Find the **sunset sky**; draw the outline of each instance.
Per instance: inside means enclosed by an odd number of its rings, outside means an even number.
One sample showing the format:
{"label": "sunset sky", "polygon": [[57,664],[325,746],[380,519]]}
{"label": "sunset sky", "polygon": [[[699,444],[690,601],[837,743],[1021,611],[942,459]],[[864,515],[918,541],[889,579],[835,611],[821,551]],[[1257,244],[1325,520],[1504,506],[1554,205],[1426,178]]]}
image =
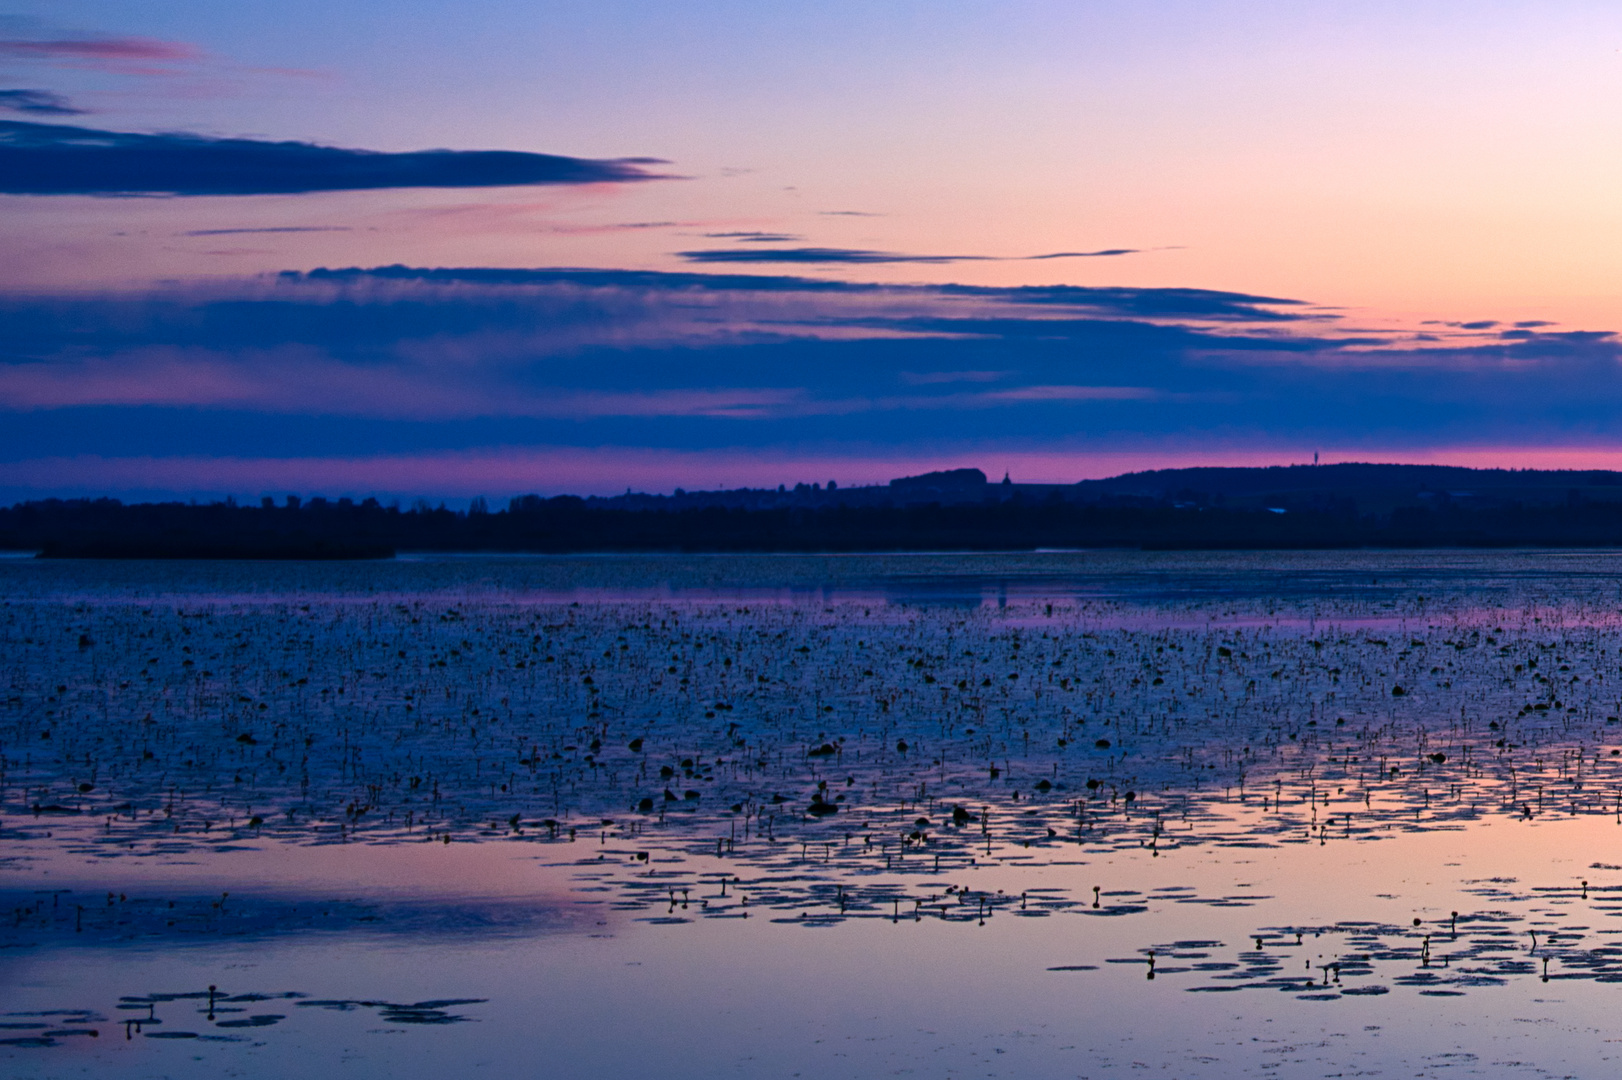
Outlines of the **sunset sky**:
{"label": "sunset sky", "polygon": [[0,501],[58,495],[245,497],[286,492],[448,498],[888,479],[905,472],[968,465],[1025,480],[1066,481],[1155,466],[1361,460],[1622,467],[1622,104],[1622,6],[1612,3],[1158,0],[968,3],[552,2],[53,0],[0,6]]}

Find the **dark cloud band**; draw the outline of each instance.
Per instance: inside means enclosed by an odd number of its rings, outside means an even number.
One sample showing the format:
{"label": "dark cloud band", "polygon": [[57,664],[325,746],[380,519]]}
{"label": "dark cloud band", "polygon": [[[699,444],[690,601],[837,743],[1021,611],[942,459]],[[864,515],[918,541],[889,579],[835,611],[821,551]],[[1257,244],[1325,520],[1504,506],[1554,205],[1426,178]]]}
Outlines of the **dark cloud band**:
{"label": "dark cloud band", "polygon": [[79,115],[85,111],[74,107],[63,96],[44,90],[19,88],[0,90],[0,110],[40,115],[52,115],[56,116]]}
{"label": "dark cloud band", "polygon": [[[327,463],[399,458],[399,492],[430,487],[413,462],[446,461],[486,477],[482,455],[526,454],[523,476],[542,475],[560,454],[621,454],[664,463],[670,454],[722,454],[732,461],[817,452],[886,457],[940,448],[1114,453],[1127,446],[1479,446],[1484,431],[1505,445],[1551,445],[1580,431],[1595,445],[1622,445],[1622,340],[1600,331],[1459,331],[1453,345],[1342,329],[1318,308],[1284,299],[1192,289],[914,285],[822,281],[768,274],[399,266],[315,271],[236,281],[180,282],[144,292],[0,295],[0,502],[27,476],[90,475],[86,460],[121,461],[141,476],[168,469],[164,491],[201,487],[216,463],[309,459],[311,476],[329,477]],[[27,480],[36,494],[57,480]]]}
{"label": "dark cloud band", "polygon": [[660,178],[644,167],[657,162],[644,158],[596,160],[524,152],[435,150],[395,153],[321,146],[308,143],[215,138],[189,134],[140,134],[0,120],[0,193],[22,195],[129,195],[228,196],[400,188],[459,188],[630,182]]}
{"label": "dark cloud band", "polygon": [[206,237],[249,234],[290,234],[344,232],[352,231],[349,226],[280,226],[276,227],[251,227],[204,229],[189,230],[181,234],[188,237]]}
{"label": "dark cloud band", "polygon": [[773,249],[704,249],[679,252],[679,256],[689,262],[704,264],[834,264],[857,265],[904,263],[944,264],[976,258],[972,256],[938,255],[915,255],[856,249],[821,247],[800,247]]}

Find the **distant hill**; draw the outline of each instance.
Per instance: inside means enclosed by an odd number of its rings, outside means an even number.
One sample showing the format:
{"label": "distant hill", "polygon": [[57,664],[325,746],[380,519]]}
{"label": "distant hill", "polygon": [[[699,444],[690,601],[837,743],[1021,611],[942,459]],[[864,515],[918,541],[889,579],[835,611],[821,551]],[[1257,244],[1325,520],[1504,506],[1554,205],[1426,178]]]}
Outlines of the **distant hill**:
{"label": "distant hill", "polygon": [[1480,469],[1434,465],[1347,463],[1246,468],[1184,468],[1141,472],[1074,484],[1075,499],[1090,502],[1137,499],[1168,503],[1191,502],[1204,505],[1271,506],[1302,509],[1352,501],[1362,513],[1386,514],[1401,506],[1469,505],[1478,507],[1514,504],[1546,506],[1588,501],[1622,501],[1622,473],[1606,470],[1526,470]]}
{"label": "distant hill", "polygon": [[851,487],[800,483],[791,488],[681,491],[669,496],[636,494],[588,499],[588,504],[620,509],[681,509],[710,506],[752,509],[794,507],[951,505],[1024,499],[1060,499],[1066,502],[1106,505],[1226,506],[1231,508],[1334,509],[1385,515],[1402,506],[1548,506],[1597,501],[1622,501],[1622,473],[1605,470],[1508,470],[1429,465],[1348,463],[1262,467],[1203,467],[1146,471],[1071,484],[991,483],[980,469],[963,468],[894,479],[886,485]]}

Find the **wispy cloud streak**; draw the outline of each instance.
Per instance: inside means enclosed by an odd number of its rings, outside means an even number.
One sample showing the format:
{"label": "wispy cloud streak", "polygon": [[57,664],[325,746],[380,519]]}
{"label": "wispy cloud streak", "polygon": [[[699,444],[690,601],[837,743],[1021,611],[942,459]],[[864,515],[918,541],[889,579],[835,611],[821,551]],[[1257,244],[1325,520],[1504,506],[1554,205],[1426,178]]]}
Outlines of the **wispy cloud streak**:
{"label": "wispy cloud streak", "polygon": [[[847,265],[914,264],[938,265],[962,262],[1031,261],[1083,258],[1115,257],[1142,253],[1143,249],[1116,248],[1093,251],[1058,252],[1026,256],[1007,256],[924,254],[912,254],[848,248],[822,247],[763,248],[754,249],[729,248],[688,250],[675,253],[685,261],[701,264],[839,264]],[[733,233],[729,234],[706,234],[712,237],[729,237],[744,242],[769,243],[797,239],[786,235]]]}

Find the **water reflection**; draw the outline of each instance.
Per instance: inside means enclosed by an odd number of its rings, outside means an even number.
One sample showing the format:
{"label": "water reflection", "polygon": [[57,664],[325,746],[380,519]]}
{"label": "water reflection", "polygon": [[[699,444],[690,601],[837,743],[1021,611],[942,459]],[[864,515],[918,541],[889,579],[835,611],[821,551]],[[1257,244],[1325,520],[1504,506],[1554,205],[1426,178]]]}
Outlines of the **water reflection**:
{"label": "water reflection", "polygon": [[[1622,980],[1622,952],[1608,940],[1622,884],[1594,827],[1622,825],[1622,627],[1610,556],[1194,557],[1067,555],[838,561],[830,587],[809,588],[811,560],[483,562],[320,568],[301,590],[287,568],[177,568],[153,591],[114,568],[0,567],[9,591],[0,622],[11,663],[0,708],[1,950],[38,959],[71,950],[208,949],[317,939],[455,943],[590,933],[678,935],[709,923],[756,950],[774,934],[936,927],[967,940],[1010,921],[1041,928],[1064,952],[1030,969],[1055,985],[1095,984],[1119,972],[1203,999],[1258,989],[1309,1002],[1476,997],[1513,984],[1574,986]],[[135,1037],[234,1039],[318,1005],[431,1026],[436,1012],[475,1002],[287,998],[286,1010],[215,1015],[206,1031],[161,1024],[158,1008],[194,999],[140,995],[109,1008]],[[361,861],[383,851],[391,871],[327,891],[297,886],[300,861]],[[65,1045],[103,1013],[69,1010],[63,1020],[17,1017],[6,1046]],[[535,878],[472,889],[459,853],[474,844],[534,868]],[[1418,901],[1406,882],[1427,844],[1474,840]],[[1531,859],[1515,876],[1496,872],[1506,850]]]}

